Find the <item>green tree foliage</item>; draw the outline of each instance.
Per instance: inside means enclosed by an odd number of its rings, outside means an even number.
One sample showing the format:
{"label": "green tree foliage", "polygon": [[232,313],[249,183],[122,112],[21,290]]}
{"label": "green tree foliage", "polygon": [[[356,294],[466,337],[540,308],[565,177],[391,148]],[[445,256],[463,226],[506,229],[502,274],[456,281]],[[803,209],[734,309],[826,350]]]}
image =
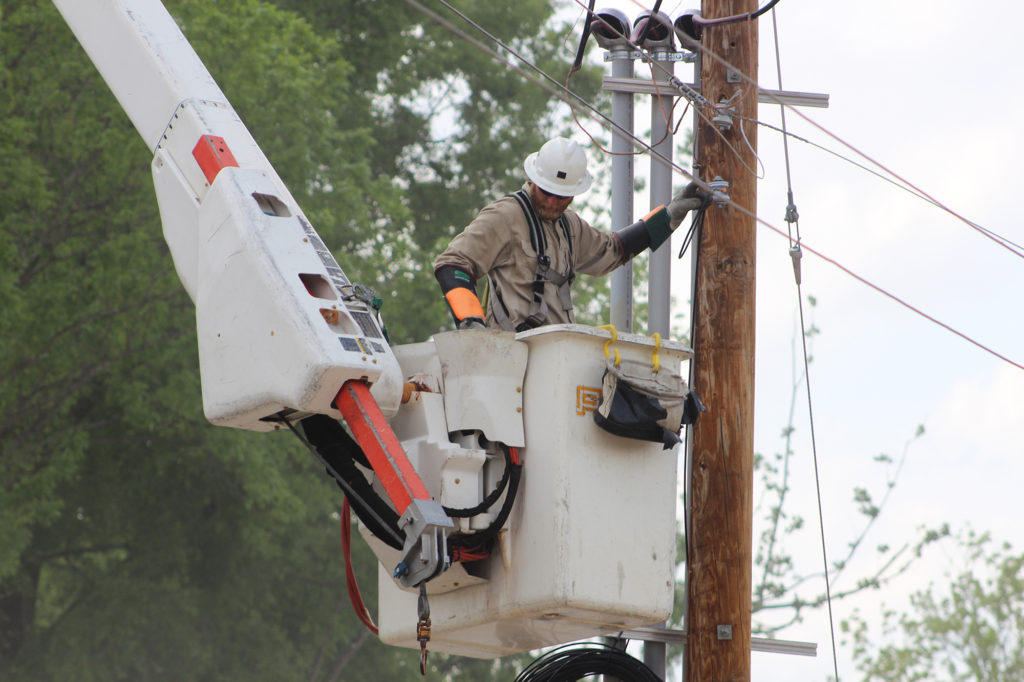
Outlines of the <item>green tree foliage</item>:
{"label": "green tree foliage", "polygon": [[923,680],[958,682],[1008,681],[1024,679],[1024,554],[1014,552],[1008,542],[997,546],[988,535],[969,532],[958,539],[962,571],[944,584],[934,584],[910,596],[910,611],[901,614],[884,608],[880,634],[872,637],[866,620],[858,613],[842,624],[844,632],[853,645],[854,656],[865,681],[913,682]]}
{"label": "green tree foliage", "polygon": [[[826,607],[829,598],[839,600],[888,584],[905,573],[922,555],[926,547],[949,536],[949,528],[944,524],[934,528],[919,528],[915,537],[896,548],[881,544],[872,548],[868,543],[870,533],[881,516],[897,483],[900,471],[914,441],[925,433],[923,426],[919,426],[912,438],[906,441],[897,462],[885,452],[875,456],[873,461],[886,468],[886,477],[880,495],[858,485],[852,489],[852,503],[861,520],[857,535],[849,540],[841,557],[829,556],[830,596],[823,588],[824,570],[810,571],[796,565],[788,548],[799,534],[808,530],[802,516],[791,512],[788,505],[791,470],[797,454],[792,448],[794,403],[790,404],[790,424],[782,430],[783,451],[769,458],[755,452],[755,471],[764,494],[756,509],[763,521],[763,528],[755,543],[753,596],[752,609],[756,615],[752,632],[767,635],[773,635],[802,620],[806,610]],[[873,552],[876,558],[876,566],[871,573],[851,576],[849,567],[855,556]]]}
{"label": "green tree foliage", "polygon": [[[829,556],[830,596],[824,589],[825,570],[808,570],[794,562],[789,549],[793,541],[808,530],[803,517],[790,511],[790,500],[792,468],[799,458],[793,444],[798,399],[803,393],[808,368],[796,360],[798,340],[794,339],[794,360],[788,407],[788,420],[780,435],[782,449],[769,456],[755,452],[754,470],[763,493],[755,509],[762,522],[762,529],[754,544],[754,561],[752,607],[755,615],[752,632],[771,636],[802,620],[806,610],[824,607],[830,598],[840,600],[887,584],[906,572],[921,556],[927,546],[949,535],[948,526],[918,529],[917,535],[898,548],[881,545],[871,548],[868,544],[870,533],[884,512],[912,446],[924,433],[924,425],[919,425],[898,456],[881,453],[873,457],[875,462],[884,472],[884,481],[878,491],[857,485],[852,492],[853,505],[860,518],[859,531],[847,542],[843,556]],[[871,573],[851,576],[849,567],[854,557],[875,552],[876,567]],[[808,342],[808,365],[814,361],[810,348],[821,331],[811,320],[804,334]],[[808,296],[809,309],[813,311],[818,302],[814,296]],[[816,536],[817,524],[812,525]]]}
{"label": "green tree foliage", "polygon": [[[349,613],[337,537],[340,494],[291,435],[245,433],[209,426],[201,413],[193,306],[177,280],[162,237],[148,168],[151,155],[51,4],[42,0],[6,0],[0,8],[0,490],[0,679],[36,680],[289,679],[356,680],[418,678],[416,652],[384,648]],[[351,278],[374,287],[388,300],[384,312],[394,339],[419,340],[448,323],[429,265],[439,243],[464,225],[484,201],[518,185],[521,160],[552,130],[559,115],[553,100],[399,2],[338,1],[168,0],[168,7]],[[488,28],[555,70],[561,45],[544,29],[552,8],[531,1],[515,23],[481,0],[463,5]],[[432,664],[451,680],[503,677],[510,664],[435,656]],[[356,571],[365,587],[375,583],[376,561],[357,541]],[[575,84],[596,89],[594,76],[583,74]]]}
{"label": "green tree foliage", "polygon": [[[484,204],[518,188],[525,179],[522,169],[523,158],[552,135],[572,132],[565,118],[568,109],[548,91],[517,75],[478,47],[405,2],[281,0],[280,5],[292,9],[337,39],[340,56],[351,65],[353,86],[367,96],[366,122],[373,123],[375,142],[367,157],[372,176],[390,178],[400,187],[409,218],[382,226],[374,248],[391,248],[399,235],[410,251],[365,283],[378,287],[386,301],[387,319],[394,339],[414,342],[449,324],[430,272],[433,258]],[[573,36],[562,26],[551,26],[552,9],[547,0],[523,0],[510,12],[507,5],[486,0],[460,2],[457,7],[495,37],[533,61],[540,68],[560,78],[567,70]],[[431,7],[468,38],[484,43],[510,61],[517,61],[460,18],[438,5]],[[599,91],[599,70],[585,70],[573,76],[572,87],[584,98],[594,98]],[[585,308],[588,295],[581,292]]]}
{"label": "green tree foliage", "polygon": [[0,374],[3,378],[0,440],[3,444],[3,522],[0,526],[0,578],[8,578],[16,569],[18,556],[31,540],[31,526],[53,522],[63,510],[56,488],[70,479],[86,452],[90,433],[111,423],[77,421],[78,403],[91,385],[145,353],[162,360],[183,334],[181,295],[172,291],[157,229],[153,202],[121,201],[123,197],[149,193],[149,179],[137,170],[148,162],[146,151],[96,79],[89,64],[65,56],[74,46],[54,10],[39,3],[8,3],[4,5],[0,109],[4,132],[0,137],[0,309]]}

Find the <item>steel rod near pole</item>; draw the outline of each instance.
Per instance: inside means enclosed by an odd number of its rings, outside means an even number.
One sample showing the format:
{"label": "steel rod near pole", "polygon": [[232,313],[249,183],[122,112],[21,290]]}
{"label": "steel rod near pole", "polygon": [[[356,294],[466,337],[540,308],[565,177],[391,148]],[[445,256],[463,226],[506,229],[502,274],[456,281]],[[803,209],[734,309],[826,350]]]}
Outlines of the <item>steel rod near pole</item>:
{"label": "steel rod near pole", "polygon": [[[611,149],[613,154],[612,159],[611,224],[614,229],[633,223],[634,152],[632,141],[627,135],[632,135],[634,127],[634,94],[626,92],[612,92],[612,122],[626,133],[614,128]],[[633,310],[632,292],[633,286],[633,265],[631,260],[610,274],[610,291],[611,323],[618,329],[632,332]],[[609,50],[605,59],[612,62],[612,76],[631,79],[634,70],[631,49]]]}
{"label": "steel rod near pole", "polygon": [[[673,97],[667,92],[663,95],[656,95],[651,98],[651,142],[654,152],[651,156],[650,177],[650,209],[669,204],[672,195],[673,170],[671,165],[673,157],[672,113]],[[658,250],[650,253],[648,292],[648,334],[658,333],[663,337],[668,337],[670,324],[671,280],[671,240],[667,240]],[[660,77],[669,78],[674,70],[674,63],[666,58],[671,52],[671,47],[651,50],[651,59],[659,61],[656,70]]]}

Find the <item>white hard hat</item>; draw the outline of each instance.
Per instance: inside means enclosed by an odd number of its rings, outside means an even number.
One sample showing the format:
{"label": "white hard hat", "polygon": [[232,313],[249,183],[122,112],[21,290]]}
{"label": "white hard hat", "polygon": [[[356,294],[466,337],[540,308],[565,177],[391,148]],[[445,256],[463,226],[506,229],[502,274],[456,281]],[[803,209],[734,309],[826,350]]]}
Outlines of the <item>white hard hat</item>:
{"label": "white hard hat", "polygon": [[538,152],[533,153],[526,158],[524,166],[527,177],[540,188],[552,194],[563,196],[574,196],[585,192],[592,184],[592,177],[587,170],[587,158],[582,148],[575,142],[563,137],[556,137],[545,143]]}

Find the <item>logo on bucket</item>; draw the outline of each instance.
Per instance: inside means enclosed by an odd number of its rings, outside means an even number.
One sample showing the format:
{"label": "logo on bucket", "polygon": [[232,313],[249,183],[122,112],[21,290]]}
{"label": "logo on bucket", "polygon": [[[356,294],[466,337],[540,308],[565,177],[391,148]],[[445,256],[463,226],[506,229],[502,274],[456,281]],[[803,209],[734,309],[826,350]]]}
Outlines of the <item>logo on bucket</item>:
{"label": "logo on bucket", "polygon": [[578,384],[576,394],[576,415],[583,416],[594,411],[599,407],[602,395],[601,388],[588,387]]}

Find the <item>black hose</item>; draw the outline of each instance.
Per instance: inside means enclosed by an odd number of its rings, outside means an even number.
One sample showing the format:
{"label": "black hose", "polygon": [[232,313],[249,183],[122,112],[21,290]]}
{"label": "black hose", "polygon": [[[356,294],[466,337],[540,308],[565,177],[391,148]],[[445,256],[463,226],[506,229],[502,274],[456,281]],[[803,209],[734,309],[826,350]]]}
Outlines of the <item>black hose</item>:
{"label": "black hose", "polygon": [[594,9],[596,0],[590,0],[588,7],[588,11],[583,30],[574,61],[569,73],[570,76],[577,71],[581,69],[586,46],[588,40],[591,32],[591,21],[594,14]]}
{"label": "black hose", "polygon": [[766,5],[761,8],[750,15],[750,19],[754,19],[760,16],[769,10],[777,4],[780,0],[770,0]]}
{"label": "black hose", "polygon": [[[364,475],[356,466],[356,462],[368,462],[360,446],[337,421],[325,415],[316,414],[300,421],[306,439],[300,438],[315,457],[323,463],[328,474],[332,476],[348,497],[353,511],[374,535],[394,549],[403,549],[405,533],[398,527],[399,516],[391,506],[378,495]],[[289,427],[298,436],[298,432],[289,423]]]}

